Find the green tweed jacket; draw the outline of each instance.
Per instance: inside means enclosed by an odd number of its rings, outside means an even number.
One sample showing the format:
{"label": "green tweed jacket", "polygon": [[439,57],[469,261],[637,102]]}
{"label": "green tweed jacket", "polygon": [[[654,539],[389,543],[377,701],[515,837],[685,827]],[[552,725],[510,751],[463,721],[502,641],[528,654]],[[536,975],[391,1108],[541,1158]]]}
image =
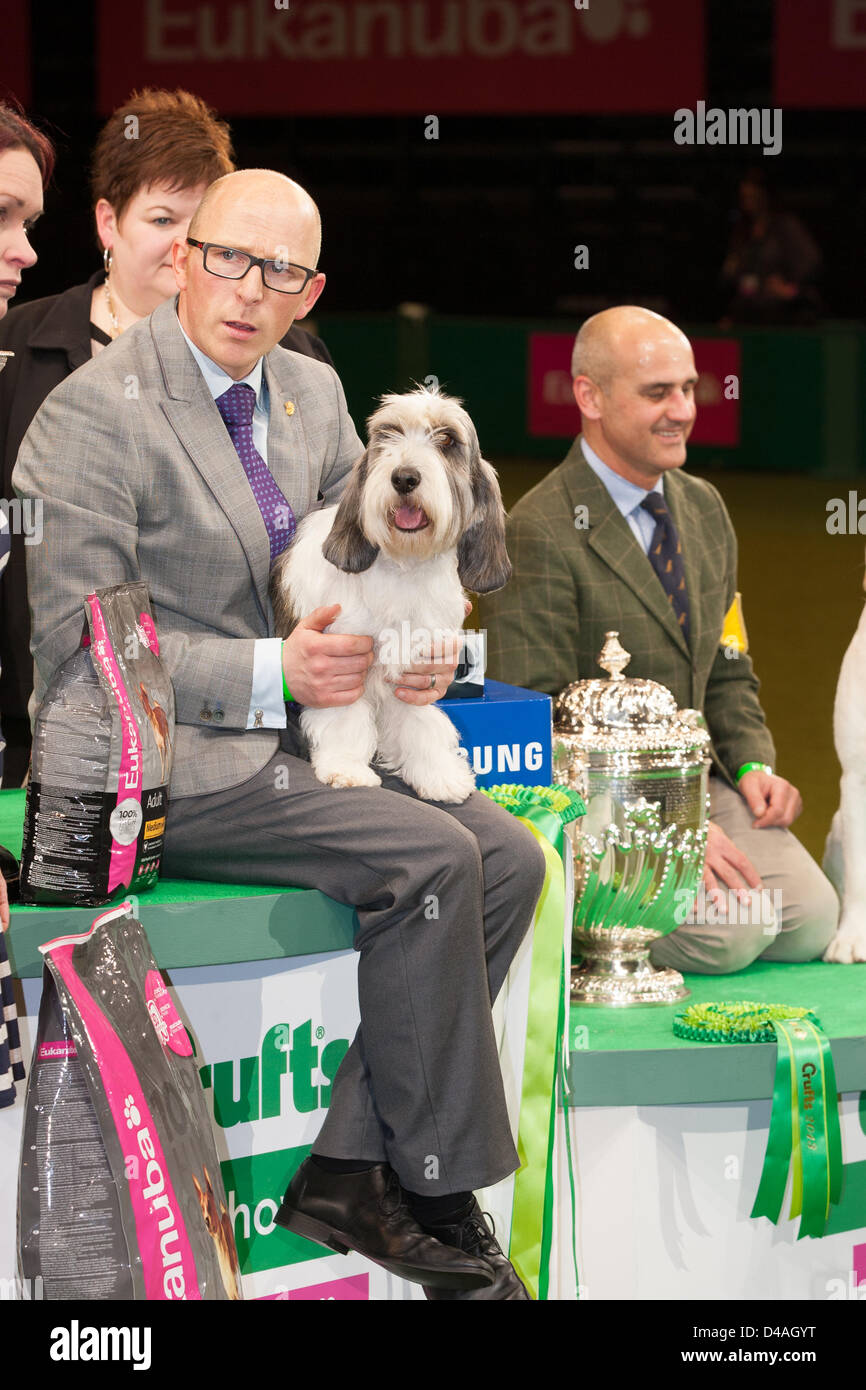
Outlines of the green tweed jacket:
{"label": "green tweed jacket", "polygon": [[572,681],[605,674],[595,664],[608,630],[616,630],[631,658],[626,675],[653,679],[671,689],[679,707],[702,709],[711,735],[714,764],[730,782],[743,764],[754,760],[775,765],[775,750],[758,697],[759,684],[749,655],[727,656],[720,642],[725,618],[736,594],[737,545],[732,523],[718,491],[707,482],[678,470],[665,473],[665,498],[681,540],[690,610],[690,647],[686,643],[658,577],[610,495],[585,460],[577,438],[564,461],[517,503],[507,520],[507,545],[514,573],[506,588],[478,600],[482,625],[487,628],[488,676],[511,684],[555,694]]}

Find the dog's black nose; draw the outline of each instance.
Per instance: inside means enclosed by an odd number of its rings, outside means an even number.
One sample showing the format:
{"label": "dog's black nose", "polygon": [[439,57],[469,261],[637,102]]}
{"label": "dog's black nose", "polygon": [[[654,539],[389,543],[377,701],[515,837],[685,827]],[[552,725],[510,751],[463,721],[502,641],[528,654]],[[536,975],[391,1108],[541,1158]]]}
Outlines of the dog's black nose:
{"label": "dog's black nose", "polygon": [[420,481],[420,474],[415,470],[409,467],[402,467],[394,470],[391,476],[391,482],[396,492],[402,495],[409,493],[417,487]]}

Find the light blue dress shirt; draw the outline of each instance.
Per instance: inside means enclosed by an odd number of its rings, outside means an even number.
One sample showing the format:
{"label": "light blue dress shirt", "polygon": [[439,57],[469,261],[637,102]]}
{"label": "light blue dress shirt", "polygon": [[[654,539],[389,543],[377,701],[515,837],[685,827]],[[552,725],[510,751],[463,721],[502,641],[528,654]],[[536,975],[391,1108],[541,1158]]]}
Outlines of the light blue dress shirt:
{"label": "light blue dress shirt", "polygon": [[[247,727],[286,728],[287,722],[283,694],[282,641],[278,638],[255,640],[252,691]],[[252,424],[254,445],[261,457],[267,462],[267,435],[269,420],[269,394],[261,357],[249,374],[237,383],[220,367],[208,357],[192,342],[179,323],[181,331],[215,401],[235,384],[247,384],[254,390],[256,397]]]}
{"label": "light blue dress shirt", "polygon": [[628,524],[645,554],[648,554],[656,524],[655,519],[640,505],[650,491],[656,491],[664,498],[663,475],[654,489],[648,490],[632,483],[606,465],[588,444],[585,439],[581,439],[581,448],[588,464],[603,484]]}

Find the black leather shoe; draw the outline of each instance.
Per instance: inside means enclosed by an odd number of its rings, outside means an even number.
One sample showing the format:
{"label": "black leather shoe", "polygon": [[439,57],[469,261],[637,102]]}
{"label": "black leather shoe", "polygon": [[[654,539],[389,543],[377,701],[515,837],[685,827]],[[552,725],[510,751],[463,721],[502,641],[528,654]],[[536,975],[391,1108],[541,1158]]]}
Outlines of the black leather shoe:
{"label": "black leather shoe", "polygon": [[469,1254],[482,1258],[492,1266],[495,1276],[494,1282],[489,1286],[467,1291],[438,1288],[426,1282],[424,1286],[424,1293],[429,1300],[474,1299],[508,1301],[531,1301],[527,1290],[496,1240],[491,1218],[479,1208],[478,1201],[474,1199],[470,1214],[457,1225],[436,1227],[436,1233],[440,1240]]}
{"label": "black leather shoe", "polygon": [[411,1215],[396,1172],[383,1162],[359,1173],[339,1174],[325,1172],[307,1157],[296,1172],[274,1219],[278,1225],[345,1255],[351,1249],[402,1278],[437,1289],[475,1289],[493,1284],[494,1272],[483,1256],[468,1252],[451,1243],[446,1244],[424,1231]]}

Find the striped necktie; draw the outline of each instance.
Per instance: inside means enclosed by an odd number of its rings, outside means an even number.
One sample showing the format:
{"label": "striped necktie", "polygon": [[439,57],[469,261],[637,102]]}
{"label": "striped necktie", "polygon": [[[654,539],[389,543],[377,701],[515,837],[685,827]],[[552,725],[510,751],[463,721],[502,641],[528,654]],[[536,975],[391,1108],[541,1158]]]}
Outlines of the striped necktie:
{"label": "striped necktie", "polygon": [[660,492],[652,491],[645,496],[640,505],[652,516],[655,522],[655,528],[650,545],[648,557],[670,602],[687,644],[689,643],[689,602],[686,586],[681,543],[673,520]]}

